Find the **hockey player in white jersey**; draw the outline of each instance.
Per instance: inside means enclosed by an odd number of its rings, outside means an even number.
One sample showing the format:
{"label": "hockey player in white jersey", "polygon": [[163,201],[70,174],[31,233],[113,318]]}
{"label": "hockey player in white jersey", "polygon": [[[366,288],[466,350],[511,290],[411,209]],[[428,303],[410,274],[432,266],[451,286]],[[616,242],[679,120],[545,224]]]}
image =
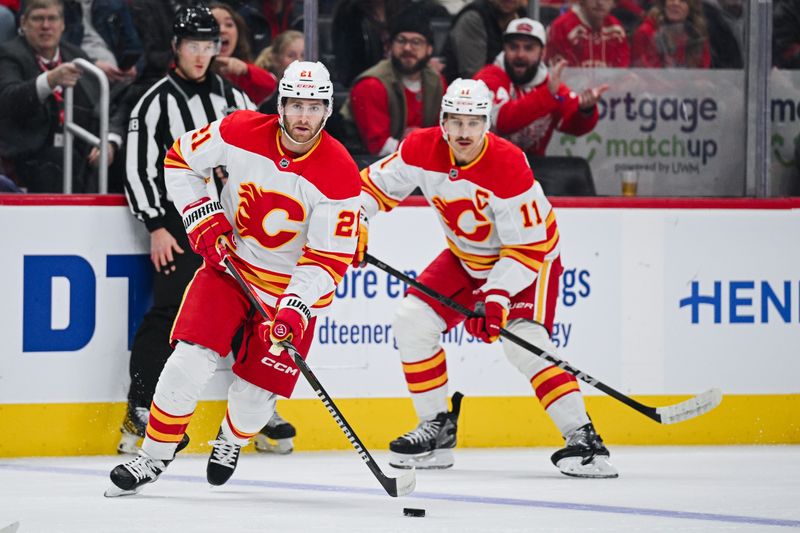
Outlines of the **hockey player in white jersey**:
{"label": "hockey player in white jersey", "polygon": [[[133,494],[157,479],[187,440],[185,432],[201,393],[213,375],[219,359],[229,353],[233,334],[244,326],[244,340],[233,364],[234,379],[228,390],[228,404],[207,467],[207,480],[214,485],[224,484],[234,472],[241,448],[261,429],[273,413],[277,396],[291,397],[299,372],[290,356],[269,354],[270,346],[289,339],[305,358],[313,337],[315,315],[330,305],[337,285],[352,260],[357,242],[360,183],[357,166],[342,145],[322,130],[332,108],[332,86],[327,69],[320,63],[294,62],[288,67],[279,85],[279,116],[240,111],[180,137],[165,157],[165,182],[186,227],[192,249],[205,259],[187,290],[171,335],[175,348],[158,380],[142,450],[137,458],[113,468],[108,496]],[[235,250],[231,257],[276,318],[272,324],[260,322],[238,284],[221,263],[227,248]],[[226,166],[229,177],[218,200],[208,178],[216,166]]]}
{"label": "hockey player in white jersey", "polygon": [[[458,79],[449,86],[442,101],[440,127],[417,130],[406,138],[397,151],[362,171],[362,229],[354,264],[361,264],[366,250],[367,221],[379,211],[389,211],[418,187],[436,210],[449,246],[420,275],[417,280],[484,316],[466,320],[466,331],[487,343],[497,341],[501,327],[553,354],[556,350],[550,338],[562,268],[559,253],[559,235],[554,212],[532,172],[521,149],[489,132],[492,96],[483,81]],[[390,442],[391,465],[402,468],[447,468],[453,465],[460,395],[453,397],[453,411],[447,412],[448,379],[445,352],[440,342],[441,334],[463,321],[463,316],[411,287],[397,310],[393,325],[405,377],[420,422],[417,428]],[[514,343],[504,342],[503,349],[510,362],[529,380],[539,401],[566,440],[566,446],[552,455],[552,461],[565,475],[581,477],[618,477],[617,469],[608,461],[610,455],[590,422],[576,378]]]}

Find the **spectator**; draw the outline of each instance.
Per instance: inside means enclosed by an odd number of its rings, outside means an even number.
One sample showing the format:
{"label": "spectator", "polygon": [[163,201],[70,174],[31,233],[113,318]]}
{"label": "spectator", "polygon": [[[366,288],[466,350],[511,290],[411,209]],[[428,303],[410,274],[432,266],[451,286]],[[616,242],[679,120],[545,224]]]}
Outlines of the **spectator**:
{"label": "spectator", "polygon": [[428,18],[422,16],[417,4],[412,4],[391,21],[390,29],[390,56],[359,75],[356,79],[342,113],[349,121],[354,122],[363,143],[369,153],[381,156],[394,152],[402,139],[409,133],[418,128],[438,125],[441,100],[445,88],[441,76],[428,64],[433,51],[433,33]]}
{"label": "spectator", "polygon": [[238,12],[242,17],[249,32],[251,49],[256,56],[264,49],[271,44],[273,38],[288,29],[303,30],[302,2],[295,3],[291,0],[249,0],[243,2]]}
{"label": "spectator", "polygon": [[254,103],[259,104],[275,93],[277,86],[277,80],[273,74],[268,71],[253,64],[249,41],[247,35],[247,29],[241,16],[225,3],[212,2],[209,6],[220,27],[221,48],[212,68],[232,83],[244,91]]}
{"label": "spectator", "polygon": [[546,43],[546,34],[543,24],[528,18],[521,18],[511,22],[504,35],[504,49],[492,65],[488,65],[476,74],[475,78],[484,81],[493,94],[492,129],[518,146],[529,156],[544,156],[554,129],[577,136],[587,133],[594,128],[598,120],[597,102],[602,94],[608,89],[608,85],[587,89],[577,94],[559,80],[567,61],[562,59],[549,70],[542,62]]}
{"label": "spectator", "polygon": [[628,67],[630,62],[630,52],[626,33],[620,22],[610,13],[614,0],[579,0],[572,8],[557,18],[552,24],[549,30],[547,59],[549,63],[562,58],[566,60],[569,67]]}
{"label": "spectator", "polygon": [[124,0],[65,0],[65,29],[64,39],[74,45],[79,46],[106,75],[112,84],[128,84],[136,77],[137,71],[135,66],[144,51],[127,4]]}
{"label": "spectator", "polygon": [[[304,33],[294,30],[287,30],[276,37],[270,46],[264,49],[255,61],[256,65],[271,72],[277,79],[281,79],[286,68],[294,61],[304,61]],[[277,114],[278,91],[259,105],[259,111],[268,114]]]}
{"label": "spectator", "polygon": [[19,11],[19,0],[0,0],[0,44],[12,39],[16,34],[17,30],[15,13]]}
{"label": "spectator", "polygon": [[[96,130],[97,115],[94,104],[100,99],[95,83],[82,77],[82,70],[71,61],[77,58],[89,59],[81,49],[60,40],[64,30],[64,12],[61,0],[26,0],[21,18],[21,35],[0,46],[0,155],[19,184],[30,192],[59,192],[63,190],[63,92],[66,87],[74,87],[74,120],[85,128]],[[74,146],[73,163],[73,191],[88,192],[92,189],[89,170],[99,162],[99,150],[77,141]],[[109,165],[113,160],[115,150],[120,146],[124,117],[113,115],[110,125]]]}
{"label": "spectator", "polygon": [[773,19],[773,63],[777,68],[792,69],[800,69],[800,4],[795,0],[778,0],[775,4]]}
{"label": "spectator", "polygon": [[388,41],[388,31],[387,22],[395,13],[394,5],[399,2],[395,0],[342,0],[335,9],[332,24],[333,51],[337,61],[334,73],[335,80],[348,88],[357,75],[376,64],[385,57],[385,46]]}
{"label": "spectator", "polygon": [[743,57],[744,45],[743,41],[744,35],[743,4],[744,0],[703,0],[702,7],[707,26],[711,57],[711,68],[718,69],[741,69],[744,65]]}
{"label": "spectator", "polygon": [[701,7],[701,0],[658,0],[634,35],[632,47],[632,63],[634,67],[666,68],[710,68],[711,58],[706,24]]}
{"label": "spectator", "polygon": [[445,62],[445,77],[449,83],[457,78],[469,78],[486,65],[491,63],[503,47],[502,35],[509,22],[516,18],[525,16],[526,12],[523,6],[528,3],[523,0],[474,0],[459,12],[454,21],[446,42],[443,54]]}
{"label": "spectator", "polygon": [[131,14],[144,48],[144,61],[137,82],[139,90],[133,97],[132,107],[144,91],[167,74],[172,65],[173,59],[172,43],[173,35],[172,22],[175,17],[175,13],[182,3],[172,0],[129,0]]}

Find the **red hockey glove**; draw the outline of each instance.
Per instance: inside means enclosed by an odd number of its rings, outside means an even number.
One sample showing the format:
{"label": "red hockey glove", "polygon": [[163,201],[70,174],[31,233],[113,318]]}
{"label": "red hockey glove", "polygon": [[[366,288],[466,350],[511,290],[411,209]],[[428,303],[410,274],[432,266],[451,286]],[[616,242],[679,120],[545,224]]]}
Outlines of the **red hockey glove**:
{"label": "red hockey glove", "polygon": [[269,352],[279,356],[282,350],[277,344],[285,341],[300,341],[311,317],[310,309],[297,295],[284,295],[279,300],[275,317],[271,324],[263,323],[259,325],[259,333],[267,344],[271,344]]}
{"label": "red hockey glove", "polygon": [[358,230],[358,239],[355,253],[353,258],[352,265],[355,269],[366,264],[365,257],[367,251],[368,229],[369,222],[363,207],[362,207],[360,212]]}
{"label": "red hockey glove", "polygon": [[475,311],[478,316],[468,318],[465,322],[465,328],[468,333],[484,342],[489,343],[496,341],[499,337],[501,328],[505,328],[510,302],[509,296],[507,292],[498,290],[493,290],[485,294],[483,301],[478,302],[475,307]]}
{"label": "red hockey glove", "polygon": [[204,197],[186,207],[183,212],[183,221],[192,249],[198,254],[204,258],[209,265],[219,270],[225,270],[222,259],[226,252],[224,245],[225,241],[231,249],[235,249],[232,239],[232,227],[226,217],[219,201]]}

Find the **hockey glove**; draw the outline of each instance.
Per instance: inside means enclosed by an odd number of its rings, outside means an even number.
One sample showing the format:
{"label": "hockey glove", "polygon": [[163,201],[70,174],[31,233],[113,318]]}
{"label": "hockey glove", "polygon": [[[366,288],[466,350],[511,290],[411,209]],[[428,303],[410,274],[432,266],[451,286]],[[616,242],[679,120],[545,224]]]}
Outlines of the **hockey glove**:
{"label": "hockey glove", "polygon": [[368,230],[369,222],[363,207],[360,210],[358,230],[358,239],[355,253],[353,258],[352,265],[355,268],[361,267],[366,263],[365,258],[367,250]]}
{"label": "hockey glove", "polygon": [[505,327],[510,303],[509,295],[505,291],[493,290],[485,294],[483,300],[478,302],[475,307],[475,312],[477,316],[470,317],[465,322],[465,328],[468,333],[484,342],[489,343],[496,341],[499,337],[500,333],[500,329]]}
{"label": "hockey glove", "polygon": [[232,227],[226,217],[219,201],[204,197],[186,207],[183,212],[183,221],[192,249],[198,254],[211,266],[219,270],[225,270],[222,260],[226,252],[225,247],[226,242],[231,249],[235,249],[232,239]]}
{"label": "hockey glove", "polygon": [[297,295],[284,295],[279,300],[275,317],[271,324],[263,323],[259,325],[259,333],[270,346],[269,351],[274,355],[279,355],[282,351],[278,344],[285,341],[296,342],[301,339],[311,317],[310,309]]}

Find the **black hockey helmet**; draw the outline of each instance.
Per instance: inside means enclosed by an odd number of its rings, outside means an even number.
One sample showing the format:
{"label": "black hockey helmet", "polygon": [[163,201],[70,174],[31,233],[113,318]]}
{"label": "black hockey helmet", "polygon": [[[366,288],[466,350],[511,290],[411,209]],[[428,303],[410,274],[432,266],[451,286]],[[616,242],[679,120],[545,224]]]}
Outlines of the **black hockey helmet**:
{"label": "black hockey helmet", "polygon": [[220,37],[220,28],[216,19],[209,8],[204,5],[200,4],[181,8],[177,13],[173,25],[173,32],[175,37],[179,42],[181,39],[204,40],[218,40]]}

